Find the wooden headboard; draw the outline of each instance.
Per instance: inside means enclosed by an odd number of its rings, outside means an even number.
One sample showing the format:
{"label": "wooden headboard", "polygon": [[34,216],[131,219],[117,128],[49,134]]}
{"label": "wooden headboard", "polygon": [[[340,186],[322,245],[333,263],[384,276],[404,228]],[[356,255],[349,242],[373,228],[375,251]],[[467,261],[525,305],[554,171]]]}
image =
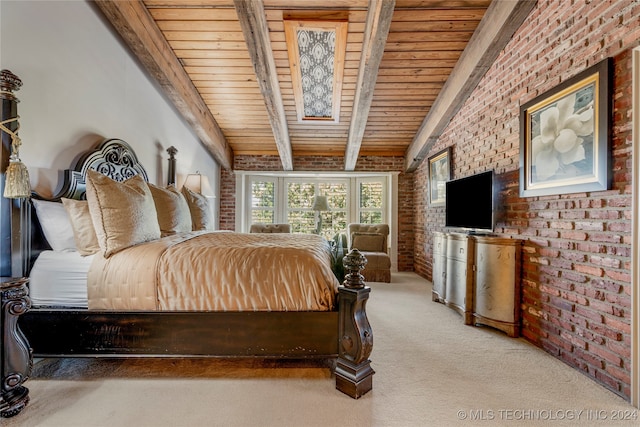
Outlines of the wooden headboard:
{"label": "wooden headboard", "polygon": [[[137,156],[129,144],[119,139],[107,139],[94,148],[79,157],[74,166],[64,171],[62,185],[56,194],[50,199],[45,200],[59,201],[63,198],[80,199],[86,199],[86,177],[88,169],[95,170],[117,181],[124,181],[136,175],[140,175],[148,182],[148,176],[146,170],[139,162]],[[28,261],[24,266],[27,276],[40,251],[51,249],[45,238],[38,220],[32,203],[27,203],[26,209],[28,213],[27,220],[22,223],[31,225],[24,230],[31,235],[26,239],[29,243],[25,249],[24,256]],[[175,155],[177,151],[173,146],[166,151],[170,153],[168,183],[175,183]],[[33,192],[32,197],[36,199],[45,199]]]}
{"label": "wooden headboard", "polygon": [[87,170],[95,170],[117,181],[124,181],[136,175],[140,175],[148,182],[148,176],[146,170],[139,162],[134,150],[124,141],[117,139],[106,139],[95,148],[80,157],[73,168],[64,171],[63,180],[63,185],[53,199],[58,201],[62,198],[85,199]]}

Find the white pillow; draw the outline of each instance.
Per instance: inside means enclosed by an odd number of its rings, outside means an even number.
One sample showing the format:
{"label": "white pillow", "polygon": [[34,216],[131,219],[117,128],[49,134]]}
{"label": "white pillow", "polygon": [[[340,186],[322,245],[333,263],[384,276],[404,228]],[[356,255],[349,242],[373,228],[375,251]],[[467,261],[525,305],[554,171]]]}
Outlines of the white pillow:
{"label": "white pillow", "polygon": [[40,225],[41,225],[46,240],[54,251],[75,251],[76,247],[73,230],[70,219],[62,203],[42,200],[32,199]]}

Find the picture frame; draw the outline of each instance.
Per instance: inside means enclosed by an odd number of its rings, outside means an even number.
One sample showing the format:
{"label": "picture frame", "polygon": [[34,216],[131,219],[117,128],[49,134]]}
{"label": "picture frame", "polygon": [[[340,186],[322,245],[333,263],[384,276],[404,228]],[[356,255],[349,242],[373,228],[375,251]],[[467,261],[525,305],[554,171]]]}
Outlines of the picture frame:
{"label": "picture frame", "polygon": [[450,180],[452,175],[451,158],[452,149],[449,147],[428,158],[428,172],[429,178],[428,182],[429,200],[429,204],[433,207],[445,205],[446,197],[446,182]]}
{"label": "picture frame", "polygon": [[612,60],[607,58],[521,106],[520,111],[520,197],[526,197],[608,190],[611,184],[610,149]]}

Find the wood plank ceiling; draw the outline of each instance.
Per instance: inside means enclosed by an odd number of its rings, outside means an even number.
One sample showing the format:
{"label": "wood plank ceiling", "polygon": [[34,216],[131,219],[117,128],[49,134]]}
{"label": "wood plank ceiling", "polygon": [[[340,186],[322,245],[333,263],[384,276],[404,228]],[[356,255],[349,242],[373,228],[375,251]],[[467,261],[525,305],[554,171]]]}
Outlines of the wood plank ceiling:
{"label": "wood plank ceiling", "polygon": [[[406,156],[406,170],[415,170],[439,134],[534,5],[535,1],[450,0],[140,0],[123,2],[98,0],[97,5],[163,88],[222,166],[231,169],[233,155],[280,155],[284,170],[292,170],[297,156],[345,156],[345,170],[354,170],[359,155]],[[338,122],[298,122],[283,20],[290,17],[326,20],[337,14],[348,17],[348,31]]]}

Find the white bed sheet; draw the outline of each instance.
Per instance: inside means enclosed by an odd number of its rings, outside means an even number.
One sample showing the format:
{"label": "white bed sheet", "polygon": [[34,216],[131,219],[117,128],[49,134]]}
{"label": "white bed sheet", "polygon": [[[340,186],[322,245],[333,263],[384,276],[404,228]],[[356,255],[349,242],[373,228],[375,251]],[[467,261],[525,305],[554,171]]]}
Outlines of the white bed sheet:
{"label": "white bed sheet", "polygon": [[94,256],[82,256],[76,251],[44,251],[38,257],[30,273],[29,293],[33,307],[59,307],[88,308],[87,285],[87,275]]}

